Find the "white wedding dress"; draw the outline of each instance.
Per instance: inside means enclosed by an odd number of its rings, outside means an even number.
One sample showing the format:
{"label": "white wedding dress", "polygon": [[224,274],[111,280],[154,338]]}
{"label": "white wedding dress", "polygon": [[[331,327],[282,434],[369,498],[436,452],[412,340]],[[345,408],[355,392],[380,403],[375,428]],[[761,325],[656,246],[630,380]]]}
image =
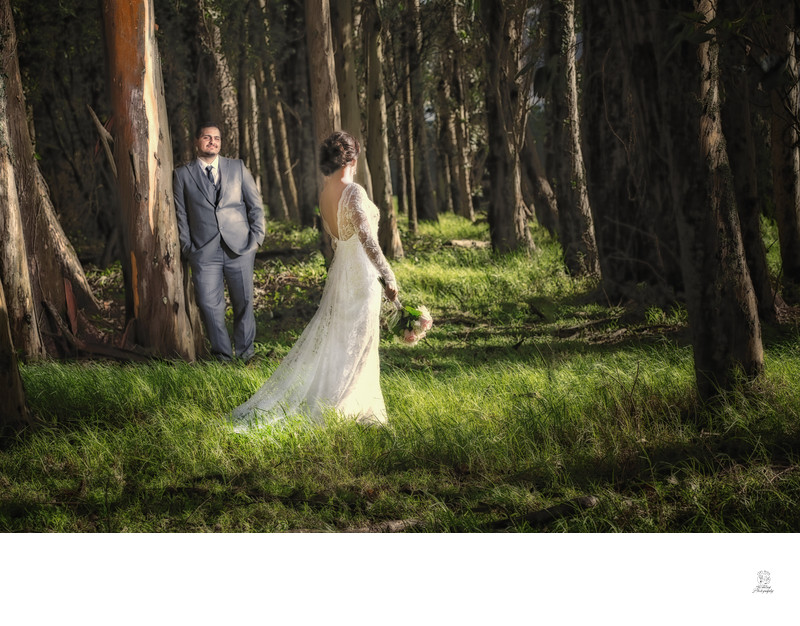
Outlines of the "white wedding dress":
{"label": "white wedding dress", "polygon": [[369,199],[364,189],[355,182],[345,187],[339,200],[337,213],[338,239],[326,228],[333,240],[334,254],[318,310],[290,351],[271,376],[252,397],[233,411],[230,417],[239,431],[296,417],[313,422],[322,422],[326,413],[335,412],[368,424],[386,422],[386,410],[380,384],[379,355],[379,318],[383,288],[378,279],[379,275],[388,284],[395,284],[395,278],[377,242],[379,210]]}

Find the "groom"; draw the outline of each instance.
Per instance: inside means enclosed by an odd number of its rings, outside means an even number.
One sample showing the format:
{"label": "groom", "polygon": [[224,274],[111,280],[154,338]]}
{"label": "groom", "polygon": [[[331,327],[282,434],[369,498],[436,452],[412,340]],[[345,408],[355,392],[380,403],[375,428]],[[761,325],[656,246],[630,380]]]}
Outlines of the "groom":
{"label": "groom", "polygon": [[253,306],[253,270],[256,251],[265,238],[265,222],[261,196],[251,174],[242,161],[219,156],[222,133],[217,125],[207,123],[198,127],[195,137],[197,159],[176,169],[172,176],[181,251],[190,263],[198,303],[210,340],[212,353],[219,361],[231,361],[234,355],[225,322],[224,281],[228,288],[234,315],[233,330],[236,357],[246,362],[254,356],[255,320]]}

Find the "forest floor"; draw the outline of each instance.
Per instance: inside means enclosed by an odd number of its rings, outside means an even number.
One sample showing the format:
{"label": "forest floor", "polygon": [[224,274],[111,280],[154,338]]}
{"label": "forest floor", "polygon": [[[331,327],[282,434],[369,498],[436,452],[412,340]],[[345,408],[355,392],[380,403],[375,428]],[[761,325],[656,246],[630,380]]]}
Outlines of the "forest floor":
{"label": "forest floor", "polygon": [[[685,309],[608,301],[594,283],[569,276],[563,269],[559,247],[543,231],[533,230],[538,249],[531,254],[494,255],[484,246],[449,245],[454,241],[487,241],[487,227],[444,214],[438,224],[422,224],[417,235],[402,232],[407,258],[394,264],[404,302],[429,306],[436,324],[423,342],[410,348],[387,334],[381,341],[382,385],[389,413],[388,428],[365,428],[346,420],[333,420],[323,428],[294,425],[235,435],[222,418],[257,389],[289,349],[314,312],[326,276],[313,229],[298,230],[272,222],[256,268],[257,359],[247,366],[157,361],[124,364],[86,357],[21,366],[29,403],[42,425],[6,444],[0,454],[0,531],[111,532],[301,532],[458,531],[729,532],[800,531],[800,325],[795,315],[763,330],[767,369],[760,380],[705,406],[697,400]],[[98,295],[108,306],[93,323],[112,339],[124,331],[119,267],[88,273]]]}

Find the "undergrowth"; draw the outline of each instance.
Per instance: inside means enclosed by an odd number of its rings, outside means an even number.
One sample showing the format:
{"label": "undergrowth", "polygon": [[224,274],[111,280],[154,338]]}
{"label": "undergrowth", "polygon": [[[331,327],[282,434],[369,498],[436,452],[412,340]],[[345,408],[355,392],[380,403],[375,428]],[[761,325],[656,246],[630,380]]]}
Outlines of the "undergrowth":
{"label": "undergrowth", "polygon": [[[496,256],[490,250],[447,245],[454,240],[488,240],[487,228],[447,214],[437,224],[422,224],[416,237],[404,232],[407,258],[393,263],[405,302],[428,305],[437,323],[422,343],[410,348],[387,336],[381,342],[382,386],[391,420],[385,429],[366,429],[350,421],[333,419],[323,428],[294,424],[240,435],[225,426],[224,415],[254,392],[286,353],[314,311],[324,279],[324,263],[314,244],[313,231],[274,227],[269,246],[294,250],[281,258],[259,257],[256,276],[259,319],[258,358],[254,367],[162,362],[122,365],[105,362],[50,362],[22,367],[29,404],[41,425],[7,443],[0,453],[0,530],[76,532],[314,531],[383,530],[388,522],[403,520],[410,529],[432,532],[518,530],[617,532],[797,531],[800,374],[800,339],[796,329],[776,328],[768,336],[765,377],[706,406],[696,400],[691,349],[686,340],[686,311],[649,308],[634,316],[622,304],[603,302],[592,282],[571,277],[563,270],[558,244],[534,229],[535,252]],[[594,495],[593,506],[543,518],[537,512]],[[114,271],[102,273],[105,283],[114,282]]]}

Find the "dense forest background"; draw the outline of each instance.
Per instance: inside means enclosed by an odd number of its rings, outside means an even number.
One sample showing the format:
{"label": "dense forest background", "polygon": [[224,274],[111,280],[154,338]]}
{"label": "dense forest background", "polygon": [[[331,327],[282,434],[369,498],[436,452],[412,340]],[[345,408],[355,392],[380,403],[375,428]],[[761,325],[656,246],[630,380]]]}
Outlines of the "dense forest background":
{"label": "dense forest background", "polygon": [[[318,228],[316,144],[335,127],[353,132],[364,144],[360,180],[381,209],[381,244],[388,258],[404,257],[398,219],[414,234],[419,224],[449,212],[489,223],[491,248],[498,254],[537,248],[528,224],[536,222],[559,239],[567,272],[593,278],[609,302],[683,303],[688,310],[699,394],[707,399],[763,371],[762,325],[787,319],[800,298],[800,171],[796,4],[773,0],[718,4],[709,0],[514,0],[510,1],[246,0],[76,0],[67,2],[2,0],[3,99],[0,140],[4,148],[2,277],[9,318],[9,345],[27,361],[64,350],[54,336],[77,332],[80,314],[98,307],[82,268],[122,263],[126,293],[126,345],[150,355],[195,359],[203,354],[203,338],[190,286],[178,257],[171,189],[171,168],[193,157],[193,129],[200,121],[217,120],[222,128],[224,155],[243,159],[259,183],[269,219]],[[762,231],[765,224],[778,225],[781,267],[770,273]],[[322,251],[330,258],[329,245],[320,233]]]}

